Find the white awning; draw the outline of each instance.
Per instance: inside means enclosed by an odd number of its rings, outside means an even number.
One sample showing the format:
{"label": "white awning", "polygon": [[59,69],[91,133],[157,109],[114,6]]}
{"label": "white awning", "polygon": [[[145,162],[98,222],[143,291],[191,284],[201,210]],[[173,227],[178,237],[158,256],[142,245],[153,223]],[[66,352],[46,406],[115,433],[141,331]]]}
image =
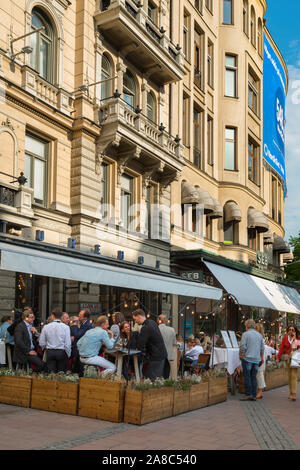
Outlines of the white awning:
{"label": "white awning", "polygon": [[235,296],[238,301],[241,305],[260,307],[284,312],[300,314],[300,296],[296,289],[268,280],[232,269],[209,262],[204,263],[212,273],[218,280],[227,292]]}
{"label": "white awning", "polygon": [[72,255],[69,256],[43,250],[35,249],[24,246],[13,245],[0,242],[0,269],[43,276],[98,284],[114,286],[139,290],[152,291],[186,296],[219,300],[223,294],[220,289],[209,286],[205,284],[182,279],[177,276],[167,275],[164,273],[155,273],[127,268],[123,266],[116,266],[107,262],[101,262],[101,258],[94,260],[83,259]]}

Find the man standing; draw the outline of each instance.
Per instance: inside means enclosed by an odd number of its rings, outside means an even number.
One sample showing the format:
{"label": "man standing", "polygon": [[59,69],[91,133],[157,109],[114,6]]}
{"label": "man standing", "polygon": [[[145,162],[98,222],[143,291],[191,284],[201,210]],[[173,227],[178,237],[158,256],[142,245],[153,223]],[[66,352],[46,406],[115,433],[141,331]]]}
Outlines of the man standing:
{"label": "man standing", "polygon": [[99,366],[105,369],[102,376],[105,376],[116,371],[116,366],[109,361],[98,355],[103,344],[109,349],[114,348],[115,340],[111,338],[113,337],[113,333],[108,329],[109,325],[109,319],[103,315],[97,319],[95,328],[91,329],[85,333],[85,335],[81,337],[77,343],[81,363],[87,365]]}
{"label": "man standing", "polygon": [[79,322],[71,327],[71,338],[73,338],[73,349],[74,359],[73,368],[74,372],[78,372],[80,377],[84,376],[83,375],[83,367],[79,359],[79,355],[77,347],[77,343],[79,339],[83,337],[87,331],[93,328],[93,327],[89,320],[90,316],[90,309],[84,309],[79,312],[78,317]]}
{"label": "man standing", "polygon": [[43,365],[42,360],[39,358],[35,349],[38,333],[36,329],[32,325],[34,321],[35,317],[31,310],[25,310],[22,316],[23,321],[20,322],[16,327],[14,331],[14,339],[15,345],[13,357],[14,362],[22,364],[26,364],[27,363],[36,365],[35,371],[38,372],[42,371]]}
{"label": "man standing", "polygon": [[177,347],[176,337],[176,333],[174,328],[167,326],[167,318],[165,314],[161,314],[158,318],[159,329],[163,338],[164,342],[167,352],[167,358],[165,362],[164,371],[163,377],[166,379],[170,377],[171,366],[175,358],[174,353],[174,346]]}
{"label": "man standing", "polygon": [[68,359],[71,354],[71,346],[70,327],[61,321],[62,315],[61,309],[57,308],[52,311],[51,319],[52,317],[52,322],[44,326],[44,327],[40,336],[39,343],[42,348],[46,347],[46,352],[47,356],[46,361],[48,370],[50,373],[54,373],[62,371],[66,373],[68,365]]}
{"label": "man standing", "polygon": [[147,318],[145,313],[142,309],[138,309],[132,312],[133,319],[138,325],[142,325],[137,341],[137,346],[139,350],[143,350],[145,348],[148,359],[148,364],[145,377],[154,380],[158,377],[163,377],[165,361],[167,358],[167,352],[161,332],[156,322]]}
{"label": "man standing", "polygon": [[246,332],[243,333],[240,346],[240,357],[242,361],[243,374],[244,378],[246,396],[240,399],[246,401],[248,400],[255,401],[257,392],[257,381],[256,377],[259,366],[264,362],[264,343],[262,335],[257,331],[255,329],[255,323],[253,319],[250,319],[245,322]]}

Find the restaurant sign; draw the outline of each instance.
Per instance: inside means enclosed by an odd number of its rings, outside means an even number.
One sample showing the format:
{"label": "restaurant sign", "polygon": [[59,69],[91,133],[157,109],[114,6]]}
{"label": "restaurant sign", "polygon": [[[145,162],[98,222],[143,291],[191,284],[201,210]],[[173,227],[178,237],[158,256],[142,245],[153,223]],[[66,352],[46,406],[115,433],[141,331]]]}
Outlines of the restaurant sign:
{"label": "restaurant sign", "polygon": [[196,281],[203,282],[203,272],[201,271],[182,271],[181,273],[180,271],[180,276],[185,279]]}
{"label": "restaurant sign", "polygon": [[259,252],[257,252],[256,258],[256,262],[258,266],[264,267],[268,267],[268,257],[265,253]]}

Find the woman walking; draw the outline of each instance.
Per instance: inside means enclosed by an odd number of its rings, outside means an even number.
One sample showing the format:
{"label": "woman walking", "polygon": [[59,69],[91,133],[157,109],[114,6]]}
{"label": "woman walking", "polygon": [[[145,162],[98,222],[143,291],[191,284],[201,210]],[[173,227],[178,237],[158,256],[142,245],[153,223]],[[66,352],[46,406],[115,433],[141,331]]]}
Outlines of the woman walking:
{"label": "woman walking", "polygon": [[[264,353],[264,362],[259,367],[256,378],[257,378],[257,391],[256,398],[258,399],[262,399],[263,397],[263,390],[266,386],[264,374],[265,372],[266,354],[266,350]],[[261,323],[257,323],[255,326],[256,331],[258,331],[262,336],[264,339],[264,329]]]}
{"label": "woman walking", "polygon": [[283,337],[279,348],[279,352],[276,357],[277,364],[281,360],[287,361],[288,383],[290,391],[290,394],[288,398],[295,402],[296,399],[297,378],[298,372],[298,368],[291,368],[290,365],[291,360],[291,356],[296,350],[300,348],[300,341],[297,339],[299,334],[297,329],[294,325],[290,325],[287,329],[287,334]]}

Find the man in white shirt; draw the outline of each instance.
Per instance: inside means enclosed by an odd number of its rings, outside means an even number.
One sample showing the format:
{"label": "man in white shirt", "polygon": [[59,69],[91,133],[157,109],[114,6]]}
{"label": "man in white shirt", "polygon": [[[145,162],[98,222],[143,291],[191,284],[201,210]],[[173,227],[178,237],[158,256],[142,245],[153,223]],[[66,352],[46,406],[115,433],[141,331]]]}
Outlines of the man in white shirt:
{"label": "man in white shirt", "polygon": [[193,340],[189,340],[188,339],[187,344],[189,348],[186,352],[185,355],[185,360],[193,363],[192,364],[192,365],[196,365],[200,353],[201,354],[204,352],[202,346],[195,344],[197,343]]}
{"label": "man in white shirt", "polygon": [[68,359],[71,354],[71,345],[70,328],[61,321],[62,313],[59,308],[55,308],[52,313],[52,322],[44,326],[39,339],[39,343],[42,348],[46,348],[46,354],[47,356],[46,360],[48,371],[56,373],[61,371],[66,372],[68,365]]}

